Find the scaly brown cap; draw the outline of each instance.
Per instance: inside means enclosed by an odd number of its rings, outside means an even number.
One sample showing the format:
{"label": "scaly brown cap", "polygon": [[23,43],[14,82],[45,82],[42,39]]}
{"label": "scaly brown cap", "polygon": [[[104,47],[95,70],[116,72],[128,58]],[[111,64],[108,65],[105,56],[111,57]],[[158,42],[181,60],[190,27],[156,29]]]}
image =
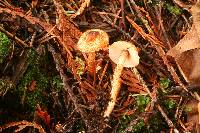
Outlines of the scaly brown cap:
{"label": "scaly brown cap", "polygon": [[138,65],[139,63],[139,61],[140,57],[139,57],[137,49],[132,43],[124,41],[118,41],[116,42],[115,42],[111,45],[109,47],[109,56],[114,63],[118,64],[119,57],[120,57],[122,52],[126,50],[128,51],[128,55],[126,59],[125,58],[124,67],[134,67]]}
{"label": "scaly brown cap", "polygon": [[106,32],[102,30],[98,29],[90,29],[92,30],[88,30],[82,34],[77,44],[77,48],[82,52],[85,52],[86,53],[98,51],[102,49],[107,47],[109,43],[109,38]]}

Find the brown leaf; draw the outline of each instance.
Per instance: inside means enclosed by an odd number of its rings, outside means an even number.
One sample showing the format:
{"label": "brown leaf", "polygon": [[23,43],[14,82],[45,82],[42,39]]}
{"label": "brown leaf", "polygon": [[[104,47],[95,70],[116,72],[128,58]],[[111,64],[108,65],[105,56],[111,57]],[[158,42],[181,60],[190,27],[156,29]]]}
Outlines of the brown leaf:
{"label": "brown leaf", "polygon": [[200,64],[200,49],[194,49],[192,50],[191,50],[184,52],[177,58],[176,59],[177,64],[178,62],[179,68],[183,76],[187,82],[194,83],[200,83],[200,66],[199,68]]}
{"label": "brown leaf", "polygon": [[178,42],[178,44],[167,52],[167,55],[169,55],[173,57],[177,57],[182,53],[189,50],[193,49],[200,48],[200,2],[198,2],[191,8],[191,12],[193,17],[193,23],[192,27],[188,33]]}
{"label": "brown leaf", "polygon": [[35,8],[38,2],[38,0],[32,0],[31,7],[34,8]]}
{"label": "brown leaf", "polygon": [[187,109],[188,108],[192,110],[191,111],[187,113],[187,122],[191,122],[193,125],[193,129],[191,130],[195,130],[199,131],[200,130],[199,126],[200,127],[199,122],[199,118],[198,114],[199,116],[198,109],[198,101],[192,100],[190,101],[186,104]]}
{"label": "brown leaf", "polygon": [[193,25],[191,29],[184,37],[184,38],[181,39],[176,46],[171,49],[167,52],[167,55],[169,55],[176,58],[176,57],[180,56],[180,54],[186,51],[197,48],[200,48],[200,41],[197,34],[195,26]]}
{"label": "brown leaf", "polygon": [[200,83],[200,72],[199,74],[200,68],[200,63],[199,59],[200,55],[200,15],[200,3],[199,1],[191,8],[191,12],[193,17],[193,23],[192,27],[188,33],[178,42],[178,44],[167,52],[167,55],[174,57],[178,65],[180,71],[187,82],[192,83]]}

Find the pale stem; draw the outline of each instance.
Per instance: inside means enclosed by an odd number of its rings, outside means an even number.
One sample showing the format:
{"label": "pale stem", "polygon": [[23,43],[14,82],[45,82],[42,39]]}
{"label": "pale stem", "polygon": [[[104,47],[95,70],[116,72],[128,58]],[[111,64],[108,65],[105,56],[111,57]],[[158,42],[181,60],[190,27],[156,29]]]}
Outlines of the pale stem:
{"label": "pale stem", "polygon": [[120,78],[124,65],[124,63],[128,55],[128,51],[123,51],[120,57],[119,58],[118,64],[117,65],[114,71],[113,80],[111,85],[112,85],[111,93],[110,93],[111,95],[110,100],[108,104],[107,108],[104,114],[104,117],[109,117],[109,116],[114,108],[116,102],[117,96],[119,92],[121,84],[121,80]]}

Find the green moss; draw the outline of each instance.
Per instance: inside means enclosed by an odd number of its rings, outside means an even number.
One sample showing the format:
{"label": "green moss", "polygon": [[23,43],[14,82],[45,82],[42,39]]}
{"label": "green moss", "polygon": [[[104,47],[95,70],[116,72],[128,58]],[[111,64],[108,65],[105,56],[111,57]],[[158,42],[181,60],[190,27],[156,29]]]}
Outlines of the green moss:
{"label": "green moss", "polygon": [[83,75],[85,67],[85,63],[81,58],[77,57],[76,56],[75,61],[78,66],[77,73],[81,78],[81,75]]}
{"label": "green moss", "polygon": [[8,56],[10,49],[11,44],[9,39],[4,33],[0,32],[0,63],[3,63],[4,59]]}
{"label": "green moss", "polygon": [[[24,104],[25,104],[32,110],[34,110],[37,104],[40,104],[45,105],[47,102],[48,101],[44,95],[44,94],[47,90],[49,86],[49,79],[45,71],[42,71],[41,67],[42,61],[41,63],[41,59],[33,49],[30,49],[28,52],[28,57],[29,65],[26,72],[25,73],[18,86],[17,85],[17,90],[21,98],[21,102]],[[31,90],[31,85],[33,82],[33,80],[36,84],[37,85],[32,88],[34,90]]]}
{"label": "green moss", "polygon": [[[151,115],[149,121],[148,119],[147,125],[145,125],[144,120],[140,120],[136,125],[132,127],[132,131],[130,132],[135,133],[155,133],[159,132],[164,129],[167,129],[168,127],[168,126],[163,118],[160,113],[153,112],[155,113],[155,115]],[[135,117],[131,116],[124,116],[120,118],[120,125],[117,132],[120,133],[124,133],[124,129],[126,129],[129,124],[132,120],[134,120]]]}
{"label": "green moss", "polygon": [[0,79],[0,96],[2,96],[6,94],[8,90],[12,89],[13,87],[13,83],[8,79]]}
{"label": "green moss", "polygon": [[81,132],[79,133],[85,133],[85,129],[83,121],[79,120],[75,122],[73,129],[73,131],[76,131],[77,133]]}
{"label": "green moss", "polygon": [[56,92],[60,92],[63,88],[63,83],[59,75],[57,75],[53,77],[53,84],[54,88],[58,91]]}
{"label": "green moss", "polygon": [[167,90],[166,90],[170,85],[171,83],[170,79],[166,78],[160,78],[159,82],[162,92],[167,93]]}
{"label": "green moss", "polygon": [[150,100],[150,98],[146,96],[142,95],[138,95],[136,99],[137,101],[137,105],[140,106],[144,106],[148,104]]}
{"label": "green moss", "polygon": [[[146,126],[143,120],[139,121],[136,125],[132,127],[132,133],[151,133],[160,132],[161,130],[165,131],[165,129],[168,129],[168,126],[161,114],[155,110],[153,112],[154,115],[149,114],[149,121],[148,119],[147,124]],[[120,121],[118,129],[119,129],[118,132],[120,133],[124,132],[124,129],[126,129],[130,122],[134,120],[139,116],[140,116],[141,112],[145,112],[145,108],[150,101],[150,97],[149,97],[145,95],[130,95],[134,97],[135,97],[136,103],[135,108],[136,106],[137,110],[133,115],[129,116],[124,116],[120,118]],[[173,121],[175,121],[174,116],[176,105],[176,101],[175,101],[171,99],[166,99],[168,100],[162,100],[160,104],[161,105],[163,105],[166,113],[169,118]],[[161,81],[165,83],[163,83],[164,88],[168,88],[170,84],[170,80],[166,79],[162,79]],[[166,95],[165,92],[164,94]],[[161,94],[163,94],[162,92]]]}
{"label": "green moss", "polygon": [[192,107],[185,106],[184,108],[184,112],[189,113],[192,111]]}
{"label": "green moss", "polygon": [[119,128],[118,129],[118,133],[122,133],[124,130],[125,129],[126,129],[128,125],[133,118],[133,116],[131,116],[125,115],[121,117],[119,122],[120,124]]}
{"label": "green moss", "polygon": [[176,102],[175,101],[171,99],[168,99],[164,101],[164,103],[167,109],[170,110],[174,109],[176,106]]}
{"label": "green moss", "polygon": [[135,1],[136,5],[141,6],[139,7],[144,7],[144,2],[140,0],[139,1]]}
{"label": "green moss", "polygon": [[148,0],[147,3],[153,5],[154,6],[160,2],[157,0]]}
{"label": "green moss", "polygon": [[171,5],[172,4],[166,3],[165,3],[164,7],[172,14],[177,15],[181,15],[182,11],[183,10],[179,8],[179,7]]}
{"label": "green moss", "polygon": [[140,112],[144,112],[146,105],[150,102],[150,98],[147,96],[142,95],[138,95],[136,98],[138,108]]}
{"label": "green moss", "polygon": [[141,132],[142,129],[145,128],[145,124],[143,120],[141,120],[141,121],[137,123],[134,127],[132,132],[137,133],[137,132]]}
{"label": "green moss", "polygon": [[159,132],[164,129],[167,129],[168,127],[167,123],[165,121],[161,115],[160,113],[156,113],[153,117],[152,116],[148,123],[149,126],[147,127],[148,133],[152,133]]}

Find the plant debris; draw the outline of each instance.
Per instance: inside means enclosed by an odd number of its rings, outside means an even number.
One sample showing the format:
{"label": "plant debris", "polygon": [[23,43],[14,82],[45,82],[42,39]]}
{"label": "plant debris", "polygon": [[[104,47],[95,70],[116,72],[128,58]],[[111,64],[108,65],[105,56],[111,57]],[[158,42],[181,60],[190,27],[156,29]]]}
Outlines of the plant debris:
{"label": "plant debris", "polygon": [[[200,112],[200,94],[199,87],[200,80],[199,67],[200,47],[199,43],[200,31],[199,27],[200,4],[200,0],[170,0],[166,1],[156,0],[72,0],[65,1],[57,0],[44,0],[20,1],[0,0],[0,132],[38,132],[43,133],[50,132],[54,133],[65,132],[85,132],[90,133],[113,132],[121,133],[122,132],[146,133],[165,132],[199,132]],[[91,43],[91,47],[86,46],[82,46],[80,52],[80,45],[83,45],[82,39],[90,42],[97,40],[104,40],[103,46],[96,51]],[[129,42],[128,49],[120,51],[124,46],[124,44],[115,47],[112,51],[113,55],[109,57],[110,48],[114,42]],[[130,60],[137,59],[133,68],[129,68],[131,64],[127,68],[123,68],[127,61],[132,54],[138,55]],[[121,60],[120,69],[116,77],[116,71],[119,67],[111,59]],[[90,35],[89,38],[82,38],[86,33]],[[114,103],[109,111],[107,112],[110,103]],[[117,81],[115,91],[114,86],[113,80]],[[105,37],[99,36],[99,32],[103,33]]]}

